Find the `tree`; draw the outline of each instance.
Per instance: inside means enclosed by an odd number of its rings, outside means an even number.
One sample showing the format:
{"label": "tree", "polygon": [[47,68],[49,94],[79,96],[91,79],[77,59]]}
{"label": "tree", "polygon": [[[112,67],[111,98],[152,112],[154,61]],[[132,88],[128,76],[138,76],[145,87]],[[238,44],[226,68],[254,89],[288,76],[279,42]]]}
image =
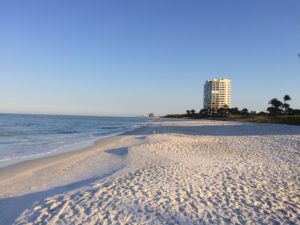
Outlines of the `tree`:
{"label": "tree", "polygon": [[283,99],[284,99],[284,103],[286,103],[288,101],[292,100],[290,96],[289,95],[285,95]]}
{"label": "tree", "polygon": [[280,112],[278,112],[279,110],[272,106],[270,107],[268,107],[267,110],[270,114],[271,115],[276,115]]}
{"label": "tree", "polygon": [[186,111],[187,115],[190,115],[190,110],[188,110]]}
{"label": "tree", "polygon": [[246,108],[242,109],[241,111],[243,115],[247,115],[248,113],[248,109]]}
{"label": "tree", "polygon": [[200,115],[200,117],[207,117],[211,114],[211,110],[208,108],[203,108],[205,109],[201,109],[199,113]]}
{"label": "tree", "polygon": [[274,98],[270,100],[269,103],[270,104],[274,107],[279,109],[279,108],[283,106],[283,103],[276,98]]}
{"label": "tree", "polygon": [[236,115],[240,114],[240,112],[238,108],[236,106],[235,108],[231,108],[230,111],[231,114]]}
{"label": "tree", "polygon": [[228,117],[230,110],[228,107],[229,106],[224,105],[224,107],[223,108],[219,108],[217,112],[218,112],[218,115],[224,118]]}
{"label": "tree", "polygon": [[288,112],[290,108],[290,105],[286,102],[292,100],[290,96],[289,95],[285,95],[283,98],[284,102],[283,106],[285,113],[289,113]]}
{"label": "tree", "polygon": [[290,105],[288,103],[284,103],[283,106],[285,112],[286,112],[290,109]]}
{"label": "tree", "polygon": [[277,115],[282,113],[282,111],[283,103],[276,98],[274,98],[270,100],[269,103],[270,104],[273,106],[267,108],[267,109],[270,113],[272,115]]}
{"label": "tree", "polygon": [[196,111],[193,109],[189,111],[191,112],[190,113],[193,115],[194,115]]}

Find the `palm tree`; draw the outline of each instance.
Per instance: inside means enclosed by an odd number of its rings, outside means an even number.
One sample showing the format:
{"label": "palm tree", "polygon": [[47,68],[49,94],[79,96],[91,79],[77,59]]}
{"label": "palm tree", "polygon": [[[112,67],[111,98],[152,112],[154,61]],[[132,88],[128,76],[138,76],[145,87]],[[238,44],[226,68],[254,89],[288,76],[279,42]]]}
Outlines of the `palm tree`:
{"label": "palm tree", "polygon": [[271,103],[272,107],[270,107],[267,109],[270,113],[272,115],[276,115],[281,113],[282,111],[283,103],[276,98],[274,98],[270,100],[269,103],[270,105]]}
{"label": "palm tree", "polygon": [[290,105],[286,102],[292,100],[290,96],[289,95],[285,95],[283,98],[284,102],[283,107],[285,112],[287,113],[288,109],[289,111]]}
{"label": "palm tree", "polygon": [[190,114],[194,115],[196,111],[193,109],[189,111],[192,113]]}
{"label": "palm tree", "polygon": [[274,98],[270,100],[269,103],[270,104],[274,107],[277,108],[279,108],[283,106],[283,103],[276,98]]}
{"label": "palm tree", "polygon": [[292,100],[290,96],[289,95],[285,95],[283,99],[284,99],[284,103],[286,103],[288,101]]}
{"label": "palm tree", "polygon": [[287,103],[284,103],[283,106],[285,113],[287,113],[289,111],[290,107],[291,106]]}

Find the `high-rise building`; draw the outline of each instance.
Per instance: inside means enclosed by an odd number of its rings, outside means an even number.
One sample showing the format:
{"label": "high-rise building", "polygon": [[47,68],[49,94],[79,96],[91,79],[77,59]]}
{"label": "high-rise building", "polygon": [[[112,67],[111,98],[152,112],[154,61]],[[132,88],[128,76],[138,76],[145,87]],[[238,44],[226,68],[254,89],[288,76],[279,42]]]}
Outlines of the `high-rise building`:
{"label": "high-rise building", "polygon": [[207,80],[205,84],[204,85],[204,108],[209,109],[216,110],[225,106],[229,107],[230,109],[231,103],[231,81],[228,79],[223,79],[215,78],[211,80]]}

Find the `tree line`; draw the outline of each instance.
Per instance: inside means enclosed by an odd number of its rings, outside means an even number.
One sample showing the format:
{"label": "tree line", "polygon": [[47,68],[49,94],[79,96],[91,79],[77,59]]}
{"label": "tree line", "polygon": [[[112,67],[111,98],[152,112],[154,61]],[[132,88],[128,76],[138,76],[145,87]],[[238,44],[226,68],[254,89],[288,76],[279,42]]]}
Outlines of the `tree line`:
{"label": "tree line", "polygon": [[283,98],[283,102],[275,98],[272,99],[267,103],[271,105],[271,106],[267,108],[268,113],[262,112],[257,113],[255,112],[249,112],[248,108],[244,108],[240,110],[238,107],[230,108],[226,105],[223,107],[216,110],[213,110],[208,108],[202,109],[197,113],[195,109],[187,110],[186,109],[186,114],[182,115],[175,115],[173,116],[180,117],[202,118],[213,117],[222,117],[224,118],[229,117],[232,115],[244,115],[244,116],[252,114],[257,115],[268,115],[272,116],[283,115],[300,115],[300,110],[296,109],[292,109],[288,103],[288,102],[292,100],[290,96],[286,94]]}

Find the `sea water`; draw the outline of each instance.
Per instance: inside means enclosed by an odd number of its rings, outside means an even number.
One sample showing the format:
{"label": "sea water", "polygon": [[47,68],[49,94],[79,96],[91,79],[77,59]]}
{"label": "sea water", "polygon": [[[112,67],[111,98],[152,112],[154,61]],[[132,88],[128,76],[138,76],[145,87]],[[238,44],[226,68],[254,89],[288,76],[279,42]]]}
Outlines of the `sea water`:
{"label": "sea water", "polygon": [[115,117],[93,116],[78,116],[34,115],[8,114],[0,114],[0,167],[2,167],[22,161],[70,151],[76,150],[93,145],[96,140],[102,138],[119,134],[137,128],[150,121],[148,118],[136,117]]}

